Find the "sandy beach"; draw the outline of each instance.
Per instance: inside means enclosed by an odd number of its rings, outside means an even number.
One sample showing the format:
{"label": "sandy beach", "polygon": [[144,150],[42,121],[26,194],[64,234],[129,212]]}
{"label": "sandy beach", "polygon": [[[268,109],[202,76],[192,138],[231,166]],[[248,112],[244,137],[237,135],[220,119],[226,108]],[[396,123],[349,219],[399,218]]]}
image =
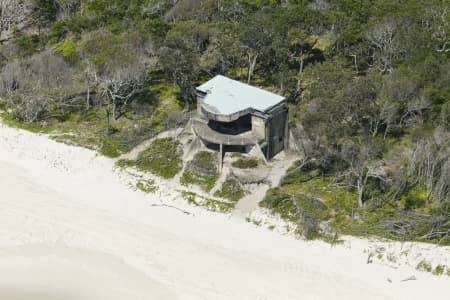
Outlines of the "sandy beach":
{"label": "sandy beach", "polygon": [[[411,263],[394,266],[378,263],[367,264],[367,251],[371,242],[358,239],[333,247],[321,241],[307,242],[253,225],[229,215],[210,213],[200,208],[190,207],[180,199],[175,186],[164,182],[153,195],[131,190],[124,175],[115,170],[113,160],[99,156],[92,151],[55,142],[44,136],[6,127],[0,124],[0,299],[19,300],[32,299],[36,300],[145,299],[221,300],[350,299],[448,299],[450,292],[450,279],[446,276],[439,277],[415,270],[415,263],[424,257],[433,262],[450,264],[450,248],[418,244],[410,254]],[[176,208],[152,205],[166,202],[191,213],[187,215]],[[404,246],[399,243],[387,243],[400,249]],[[416,280],[402,281],[414,275]]]}

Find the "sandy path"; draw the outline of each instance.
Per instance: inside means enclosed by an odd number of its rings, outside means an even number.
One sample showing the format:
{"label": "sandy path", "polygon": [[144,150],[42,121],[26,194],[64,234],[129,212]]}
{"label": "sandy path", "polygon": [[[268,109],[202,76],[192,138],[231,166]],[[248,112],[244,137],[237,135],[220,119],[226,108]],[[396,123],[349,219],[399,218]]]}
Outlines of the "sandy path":
{"label": "sandy path", "polygon": [[[224,216],[185,206],[196,215],[186,215],[176,210],[163,207],[150,207],[150,203],[159,203],[158,194],[147,195],[129,190],[113,169],[113,161],[98,156],[92,151],[56,143],[44,137],[0,126],[0,275],[0,299],[59,299],[63,290],[68,300],[101,299],[234,299],[264,300],[303,299],[424,299],[433,295],[433,299],[446,299],[450,293],[450,280],[420,273],[406,266],[395,269],[375,264],[367,265],[363,242],[349,249],[343,247],[332,248],[321,242],[303,242],[237,221]],[[164,194],[166,198],[177,197],[173,187],[167,187]],[[411,274],[416,274],[417,281],[400,282]]]}

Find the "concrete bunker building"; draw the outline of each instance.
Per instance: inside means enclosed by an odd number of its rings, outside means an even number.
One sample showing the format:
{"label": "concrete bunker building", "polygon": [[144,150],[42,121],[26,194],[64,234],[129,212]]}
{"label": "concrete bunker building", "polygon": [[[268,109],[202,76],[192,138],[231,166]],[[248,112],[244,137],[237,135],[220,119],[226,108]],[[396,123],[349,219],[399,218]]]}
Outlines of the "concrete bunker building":
{"label": "concrete bunker building", "polygon": [[221,75],[218,75],[196,88],[197,98],[197,116],[193,121],[193,129],[195,133],[207,147],[220,151],[222,157],[224,151],[235,151],[248,152],[254,149],[263,154],[267,161],[288,147],[288,111],[285,105],[285,98],[275,94],[231,79]]}

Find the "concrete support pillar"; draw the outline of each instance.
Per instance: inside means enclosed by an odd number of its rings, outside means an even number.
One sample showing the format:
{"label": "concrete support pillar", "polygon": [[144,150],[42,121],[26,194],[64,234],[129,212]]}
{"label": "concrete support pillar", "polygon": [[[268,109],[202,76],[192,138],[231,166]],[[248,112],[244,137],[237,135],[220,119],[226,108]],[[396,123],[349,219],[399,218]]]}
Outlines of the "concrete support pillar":
{"label": "concrete support pillar", "polygon": [[265,156],[267,160],[271,158],[270,155],[271,148],[270,150],[271,144],[271,140],[272,140],[270,128],[271,124],[270,125],[271,121],[270,118],[266,120],[265,125],[266,126],[265,130],[265,134],[266,140],[265,138],[266,144],[266,151]]}
{"label": "concrete support pillar", "polygon": [[287,152],[289,148],[289,134],[288,117],[288,112],[286,109],[285,116],[285,126],[284,131],[285,129],[284,136],[284,150]]}
{"label": "concrete support pillar", "polygon": [[257,143],[255,143],[255,150],[258,157],[259,155],[259,158],[263,160],[264,164],[267,165],[268,163],[266,158],[259,144]]}
{"label": "concrete support pillar", "polygon": [[219,149],[220,147],[219,154],[219,167],[218,169],[220,174],[222,172],[223,162],[223,144],[220,144]]}

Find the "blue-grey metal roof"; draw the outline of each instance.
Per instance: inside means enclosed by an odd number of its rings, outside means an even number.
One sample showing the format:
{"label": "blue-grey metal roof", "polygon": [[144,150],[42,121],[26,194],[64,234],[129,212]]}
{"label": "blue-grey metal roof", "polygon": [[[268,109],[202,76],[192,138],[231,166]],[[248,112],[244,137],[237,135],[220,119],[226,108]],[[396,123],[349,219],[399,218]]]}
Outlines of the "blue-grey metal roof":
{"label": "blue-grey metal roof", "polygon": [[223,115],[230,115],[244,110],[253,109],[262,112],[264,112],[282,102],[285,98],[276,94],[231,79],[221,75],[218,75],[200,86],[196,89],[207,95],[203,99],[204,108],[213,113]]}

